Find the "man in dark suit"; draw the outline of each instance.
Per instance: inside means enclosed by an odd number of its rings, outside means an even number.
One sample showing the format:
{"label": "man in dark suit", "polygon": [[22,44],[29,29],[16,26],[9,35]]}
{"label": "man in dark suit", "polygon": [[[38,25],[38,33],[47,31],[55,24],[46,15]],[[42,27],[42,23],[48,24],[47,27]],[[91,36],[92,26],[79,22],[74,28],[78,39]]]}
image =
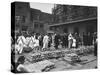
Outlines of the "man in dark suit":
{"label": "man in dark suit", "polygon": [[58,49],[59,41],[60,36],[57,34],[55,34],[54,42],[55,44],[55,49]]}

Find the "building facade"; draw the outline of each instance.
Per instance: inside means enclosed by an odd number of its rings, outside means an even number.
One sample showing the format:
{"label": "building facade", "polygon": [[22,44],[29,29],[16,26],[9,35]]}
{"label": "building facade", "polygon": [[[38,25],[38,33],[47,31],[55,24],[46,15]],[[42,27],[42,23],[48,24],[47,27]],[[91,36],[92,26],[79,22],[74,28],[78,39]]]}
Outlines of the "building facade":
{"label": "building facade", "polygon": [[53,20],[53,22],[54,24],[59,23],[65,22],[76,21],[81,19],[82,20],[83,19],[92,18],[97,16],[97,7],[86,6],[82,6],[70,5],[63,5],[57,4],[57,6],[56,4],[52,10],[52,14],[54,15]]}
{"label": "building facade", "polygon": [[82,6],[65,5],[55,5],[54,9],[53,7],[53,12],[52,14],[54,15],[53,22],[54,20],[53,24],[49,25],[49,29],[57,33],[62,33],[60,34],[65,33],[79,33],[82,37],[83,32],[86,33],[91,32],[89,33],[97,32],[97,7]]}
{"label": "building facade", "polygon": [[11,19],[11,27],[13,31],[19,31],[17,32],[22,31],[26,31],[40,33],[46,33],[46,32],[48,29],[48,24],[50,24],[52,19],[52,14],[50,14],[40,11],[42,10],[35,9],[30,7],[30,3],[26,2],[13,2],[11,5],[11,16],[12,14]]}
{"label": "building facade", "polygon": [[14,20],[15,24],[15,30],[27,31],[29,28],[30,27],[32,26],[32,21],[29,19],[31,19],[30,12],[30,4],[27,2],[16,2],[14,3],[15,5],[15,17],[14,15],[15,19],[15,22]]}
{"label": "building facade", "polygon": [[30,11],[31,9],[31,16],[32,26],[33,30],[31,31],[38,33],[45,34],[47,32],[48,28],[48,24],[50,24],[52,19],[52,14],[50,14],[40,11],[41,10],[31,8]]}

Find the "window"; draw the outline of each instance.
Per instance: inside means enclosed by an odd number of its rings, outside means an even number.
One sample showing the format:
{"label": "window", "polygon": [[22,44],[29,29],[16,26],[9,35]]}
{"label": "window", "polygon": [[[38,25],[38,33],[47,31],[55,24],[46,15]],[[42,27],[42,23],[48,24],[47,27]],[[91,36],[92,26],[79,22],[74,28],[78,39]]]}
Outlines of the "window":
{"label": "window", "polygon": [[40,24],[40,28],[43,28],[45,26],[42,24]]}
{"label": "window", "polygon": [[25,22],[25,16],[15,16],[15,20],[17,23],[22,22],[22,23]]}
{"label": "window", "polygon": [[38,28],[38,24],[40,23],[36,22],[35,21],[34,28]]}
{"label": "window", "polygon": [[20,21],[20,16],[15,16],[15,20],[18,21]]}
{"label": "window", "polygon": [[29,26],[22,26],[22,31],[27,31],[28,27]]}
{"label": "window", "polygon": [[22,16],[21,21],[24,22],[25,22],[25,16]]}
{"label": "window", "polygon": [[17,6],[19,7],[17,8],[21,10],[23,8],[21,6]]}

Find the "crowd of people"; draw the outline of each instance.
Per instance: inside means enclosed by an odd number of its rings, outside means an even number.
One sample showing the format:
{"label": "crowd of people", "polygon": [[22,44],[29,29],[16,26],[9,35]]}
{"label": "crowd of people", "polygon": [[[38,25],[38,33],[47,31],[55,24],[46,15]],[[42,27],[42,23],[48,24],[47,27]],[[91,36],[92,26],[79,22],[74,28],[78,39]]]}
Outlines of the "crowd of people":
{"label": "crowd of people", "polygon": [[[73,35],[72,33],[66,34],[68,33],[60,34],[55,33],[49,34],[45,34],[45,35],[37,33],[30,34],[26,32],[23,32],[15,34],[15,37],[12,37],[12,49],[13,51],[11,53],[11,58],[12,68],[12,72],[15,71],[13,72],[22,72],[20,73],[25,72],[23,73],[28,72],[26,69],[21,70],[23,71],[20,71],[20,67],[19,69],[20,64],[22,65],[25,61],[25,57],[24,56],[20,56],[18,60],[17,59],[17,63],[15,63],[15,53],[19,54],[23,53],[24,49],[25,51],[24,47],[25,48],[27,49],[25,50],[33,50],[39,48],[41,49],[39,50],[47,49],[53,47],[57,50],[58,48],[59,50],[59,46],[62,46],[62,48],[70,48],[68,49],[73,48],[77,48],[82,45],[87,46],[94,45],[94,55],[97,56],[97,35],[96,33],[90,34],[91,33],[85,34],[83,32],[83,36],[81,38],[80,35],[78,33],[74,33]],[[21,66],[22,69],[22,67],[24,68],[25,68],[26,67]],[[13,52],[14,50],[14,54]]]}
{"label": "crowd of people", "polygon": [[32,49],[40,47],[42,49],[46,49],[52,47],[56,48],[54,49],[59,49],[59,45],[63,47],[61,48],[77,48],[81,45],[88,46],[93,45],[93,42],[96,41],[96,37],[97,39],[96,34],[97,33],[92,34],[88,33],[89,34],[84,34],[83,32],[83,37],[80,37],[80,34],[76,33],[71,34],[73,33],[71,33],[67,34],[69,33],[57,34],[56,33],[41,35],[43,34],[35,33],[30,34],[27,32],[23,32],[15,34],[15,37],[12,38],[12,44],[16,45],[15,46],[15,50],[19,53],[22,53],[23,52],[23,48],[27,48],[27,47]]}

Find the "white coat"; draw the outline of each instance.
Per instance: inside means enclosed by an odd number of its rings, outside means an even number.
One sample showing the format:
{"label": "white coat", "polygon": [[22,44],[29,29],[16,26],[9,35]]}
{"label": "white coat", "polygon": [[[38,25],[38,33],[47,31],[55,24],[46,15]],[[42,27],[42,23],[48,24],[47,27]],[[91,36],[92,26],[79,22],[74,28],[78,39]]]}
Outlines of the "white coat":
{"label": "white coat", "polygon": [[48,46],[49,38],[46,34],[43,39],[43,48],[48,48]]}
{"label": "white coat", "polygon": [[76,47],[76,39],[73,38],[73,40],[72,47]]}
{"label": "white coat", "polygon": [[24,36],[19,36],[18,40],[17,41],[18,44],[17,49],[19,53],[22,53],[23,47],[26,47],[26,43],[25,45],[26,40]]}

